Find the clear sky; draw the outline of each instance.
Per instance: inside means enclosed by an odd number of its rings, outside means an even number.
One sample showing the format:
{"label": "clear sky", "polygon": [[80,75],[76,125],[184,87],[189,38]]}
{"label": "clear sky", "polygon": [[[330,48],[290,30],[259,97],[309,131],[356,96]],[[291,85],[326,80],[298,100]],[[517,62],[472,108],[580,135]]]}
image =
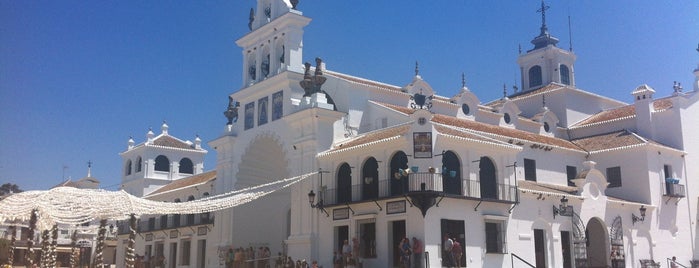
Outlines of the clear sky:
{"label": "clear sky", "polygon": [[[167,120],[171,135],[192,141],[197,133],[206,142],[219,137],[227,120],[222,113],[227,105],[227,95],[241,88],[242,52],[234,42],[249,31],[247,27],[249,10],[256,4],[253,0],[217,1],[18,1],[0,0],[0,183],[16,183],[23,189],[46,189],[68,178],[78,179],[86,176],[88,159],[93,162],[92,175],[101,181],[104,188],[117,190],[122,174],[120,153],[125,150],[129,136],[142,143],[150,126],[158,134],[163,120]],[[526,51],[533,47],[529,42],[538,35],[541,22],[540,1],[426,1],[350,1],[300,0],[299,9],[312,20],[304,35],[304,59],[311,62],[316,57],[322,57],[330,70],[401,86],[408,84],[414,75],[415,61],[419,61],[420,75],[442,96],[452,97],[461,86],[461,73],[465,73],[467,86],[485,102],[501,97],[503,84],[519,84],[518,44]],[[680,81],[689,91],[694,78],[692,71],[699,61],[699,1],[689,0],[667,1],[548,1],[547,24],[550,32],[560,40],[559,47],[569,49],[568,15],[571,17],[573,48],[578,57],[575,66],[576,83],[579,88],[627,102],[631,101],[630,92],[643,82],[654,88],[658,97],[671,95],[673,81]],[[206,170],[215,168],[215,152],[207,145]]]}

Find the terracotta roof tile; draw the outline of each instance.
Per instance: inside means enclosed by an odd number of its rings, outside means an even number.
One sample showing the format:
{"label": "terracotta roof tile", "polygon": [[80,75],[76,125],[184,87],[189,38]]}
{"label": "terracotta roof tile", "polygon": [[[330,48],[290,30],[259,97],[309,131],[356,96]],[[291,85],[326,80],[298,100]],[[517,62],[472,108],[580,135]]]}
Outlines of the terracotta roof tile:
{"label": "terracotta roof tile", "polygon": [[150,196],[190,186],[207,182],[211,181],[216,179],[216,174],[217,174],[215,170],[206,172],[195,175],[188,177],[176,180],[156,190],[148,195]]}
{"label": "terracotta roof tile", "polygon": [[356,83],[372,86],[388,90],[400,91],[401,87],[391,85],[382,83],[376,81],[365,79],[344,74],[332,71],[325,70],[327,71],[323,72],[327,75],[334,76],[341,79]]}
{"label": "terracotta roof tile", "polygon": [[[508,97],[509,100],[515,100],[527,97],[533,95],[545,93],[557,90],[565,87],[565,86],[558,84],[557,84],[552,83],[537,89],[525,92],[516,93],[509,96]],[[499,99],[486,104],[486,106],[495,107],[496,107],[503,104],[505,100],[503,99]]]}
{"label": "terracotta roof tile", "polygon": [[518,188],[526,190],[544,192],[548,192],[558,194],[570,194],[575,195],[578,191],[577,187],[561,185],[550,184],[532,181],[520,180],[518,183]]}
{"label": "terracotta roof tile", "polygon": [[581,150],[579,147],[569,141],[563,139],[536,134],[520,130],[507,128],[474,121],[466,119],[461,119],[448,116],[435,114],[432,120],[434,122],[473,130],[479,132],[523,140],[535,143],[550,145],[573,150]]}
{"label": "terracotta roof tile", "polygon": [[442,126],[438,125],[434,125],[435,129],[439,132],[443,134],[455,136],[463,138],[476,140],[490,142],[494,142],[494,140],[483,137],[469,132],[457,130],[455,129]]}
{"label": "terracotta roof tile", "polygon": [[391,104],[373,101],[369,101],[371,102],[381,106],[383,106],[397,111],[408,115],[411,114],[413,114],[415,110],[411,108],[404,106],[395,105]]}
{"label": "terracotta roof tile", "polygon": [[607,150],[635,145],[638,145],[646,143],[646,141],[631,133],[625,130],[621,131],[615,132],[599,135],[578,139],[573,140],[571,141],[587,151],[591,152],[603,150]]}
{"label": "terracotta roof tile", "polygon": [[[621,107],[600,112],[596,114],[591,116],[584,120],[574,125],[573,127],[581,127],[589,125],[632,116],[635,116],[635,106],[632,104]],[[660,111],[668,109],[672,107],[672,101],[668,98],[654,100],[653,104],[656,111]]]}
{"label": "terracotta roof tile", "polygon": [[156,138],[153,142],[154,145],[176,148],[185,149],[193,149],[191,145],[186,143],[171,136],[165,135],[160,135],[162,136]]}
{"label": "terracotta roof tile", "polygon": [[333,148],[323,153],[329,153],[362,145],[367,144],[389,138],[398,136],[402,136],[406,134],[411,127],[411,125],[404,124],[406,125],[401,125],[387,128],[367,133],[354,139],[348,141],[337,145]]}

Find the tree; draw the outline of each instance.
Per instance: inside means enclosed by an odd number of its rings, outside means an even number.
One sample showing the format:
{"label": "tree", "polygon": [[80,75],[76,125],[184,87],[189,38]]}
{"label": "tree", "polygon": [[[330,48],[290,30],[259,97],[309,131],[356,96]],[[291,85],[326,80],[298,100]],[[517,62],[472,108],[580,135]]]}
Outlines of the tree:
{"label": "tree", "polygon": [[18,185],[10,183],[5,183],[0,186],[0,196],[12,193],[18,193],[24,191],[20,189]]}

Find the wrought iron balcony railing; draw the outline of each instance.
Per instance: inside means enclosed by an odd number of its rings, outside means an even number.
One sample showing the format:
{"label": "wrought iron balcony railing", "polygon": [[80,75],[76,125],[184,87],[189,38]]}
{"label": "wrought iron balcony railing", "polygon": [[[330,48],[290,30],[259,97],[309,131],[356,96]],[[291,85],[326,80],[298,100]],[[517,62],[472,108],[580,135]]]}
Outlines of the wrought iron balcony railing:
{"label": "wrought iron balcony railing", "polygon": [[319,192],[319,198],[323,200],[323,205],[328,206],[368,201],[403,196],[412,192],[429,191],[441,193],[449,197],[461,197],[478,200],[493,201],[517,202],[517,188],[515,185],[503,184],[495,182],[483,182],[472,180],[461,180],[447,176],[444,176],[440,173],[419,172],[417,173],[411,173],[406,177],[399,179],[392,178],[374,182],[370,180],[364,180],[361,184],[343,188],[326,189]]}
{"label": "wrought iron balcony railing", "polygon": [[685,186],[681,184],[678,184],[667,182],[665,184],[665,194],[663,195],[670,197],[685,197]]}

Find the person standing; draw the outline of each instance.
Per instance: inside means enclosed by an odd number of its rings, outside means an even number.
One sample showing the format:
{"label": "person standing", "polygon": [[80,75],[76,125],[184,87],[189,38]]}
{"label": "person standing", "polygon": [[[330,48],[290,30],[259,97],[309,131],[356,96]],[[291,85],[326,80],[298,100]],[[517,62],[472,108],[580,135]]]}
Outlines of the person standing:
{"label": "person standing", "polygon": [[422,257],[424,249],[424,246],[420,240],[413,236],[412,241],[412,248],[413,258],[412,263],[414,268],[423,268],[423,264]]}
{"label": "person standing", "polygon": [[677,257],[673,256],[671,261],[670,264],[670,268],[678,268],[677,261],[676,263],[676,258]]}
{"label": "person standing", "polygon": [[410,268],[411,267],[410,263],[411,251],[411,247],[409,239],[407,237],[403,239],[402,240],[399,245],[399,249],[401,254],[401,259],[402,267],[406,268]]}
{"label": "person standing", "polygon": [[343,264],[346,265],[347,265],[348,257],[352,255],[351,252],[351,247],[348,240],[344,240],[343,245],[341,249],[343,260]]}
{"label": "person standing", "polygon": [[453,254],[452,256],[453,241],[449,236],[451,235],[447,233],[444,237],[443,252],[443,265],[447,267],[454,267]]}
{"label": "person standing", "polygon": [[456,238],[453,238],[452,255],[453,255],[454,265],[457,267],[461,267],[461,260],[463,255],[463,251],[461,245]]}

